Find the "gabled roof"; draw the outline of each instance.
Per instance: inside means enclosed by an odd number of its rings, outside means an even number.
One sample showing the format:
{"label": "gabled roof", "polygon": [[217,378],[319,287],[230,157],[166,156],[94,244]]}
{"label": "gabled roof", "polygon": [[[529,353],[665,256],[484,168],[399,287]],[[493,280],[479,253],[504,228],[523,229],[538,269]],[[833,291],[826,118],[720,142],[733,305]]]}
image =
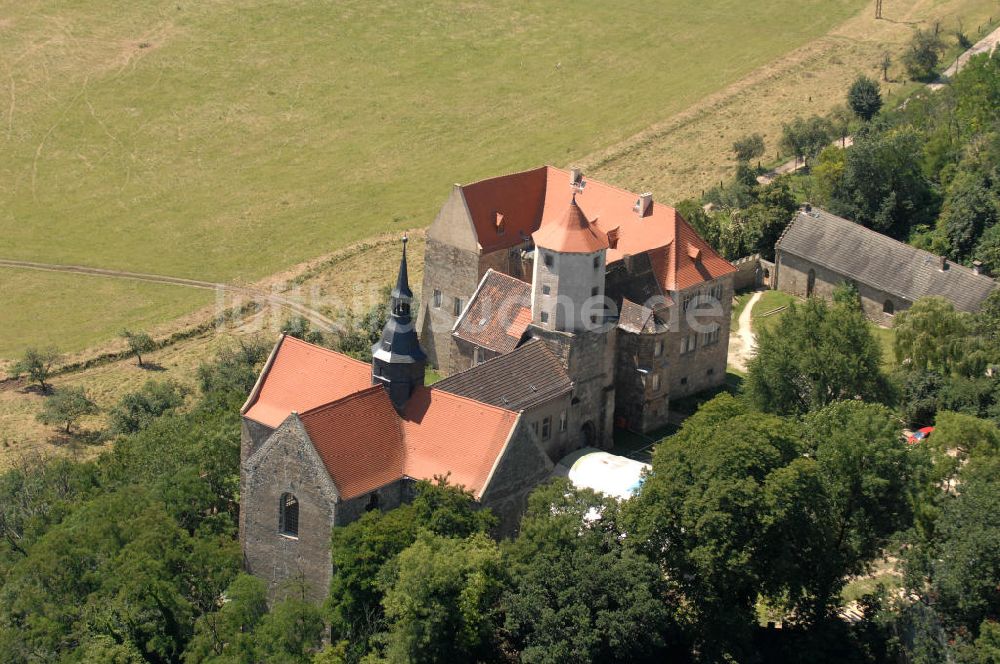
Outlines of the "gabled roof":
{"label": "gabled roof", "polygon": [[625,298],[621,304],[618,326],[621,329],[635,334],[646,333],[650,333],[656,331],[656,321],[653,310],[647,307],[635,303]]}
{"label": "gabled roof", "polygon": [[[636,210],[638,195],[598,181],[584,178],[582,188],[571,187],[571,172],[550,166],[484,180],[461,188],[480,244],[485,252],[522,245],[527,237],[539,230],[543,220],[560,219],[566,212],[576,191],[576,201],[583,216],[592,223],[592,228],[616,240],[607,252],[607,263],[614,263],[626,257],[661,250],[659,278],[666,290],[684,289],[736,270],[698,236],[674,208],[653,201],[643,217]],[[498,233],[497,213],[503,214],[503,234]]]}
{"label": "gabled roof", "polygon": [[502,273],[489,269],[484,275],[464,312],[455,325],[454,335],[462,340],[499,353],[508,353],[516,347],[531,320],[531,288],[530,284]]}
{"label": "gabled roof", "polygon": [[282,334],[242,412],[248,418],[274,429],[293,411],[304,412],[371,386],[371,366],[342,354],[306,342],[294,337]]}
{"label": "gabled roof", "polygon": [[593,253],[609,248],[608,236],[586,218],[577,204],[574,196],[565,211],[557,217],[549,220],[543,219],[539,229],[532,236],[536,246],[562,253]]}
{"label": "gabled roof", "polygon": [[450,482],[463,485],[479,498],[487,485],[493,468],[518,422],[518,413],[433,388],[419,386],[406,404],[402,417],[397,413],[384,387],[371,385],[370,365],[285,335],[279,341],[244,411],[245,416],[275,429],[295,410],[342,499],[353,498],[405,477],[428,479],[451,472]]}
{"label": "gabled roof", "polygon": [[513,351],[492,359],[439,381],[433,388],[513,411],[523,410],[548,401],[571,391],[573,384],[559,359],[551,352],[543,341],[534,339]]}
{"label": "gabled roof", "polygon": [[935,295],[947,298],[960,310],[975,311],[997,286],[997,282],[984,275],[978,275],[966,267],[949,262],[946,270],[941,269],[941,257],[900,242],[855,223],[817,208],[813,208],[808,212],[801,210],[786,229],[778,243],[779,253],[795,255],[846,277],[912,302],[922,297]]}

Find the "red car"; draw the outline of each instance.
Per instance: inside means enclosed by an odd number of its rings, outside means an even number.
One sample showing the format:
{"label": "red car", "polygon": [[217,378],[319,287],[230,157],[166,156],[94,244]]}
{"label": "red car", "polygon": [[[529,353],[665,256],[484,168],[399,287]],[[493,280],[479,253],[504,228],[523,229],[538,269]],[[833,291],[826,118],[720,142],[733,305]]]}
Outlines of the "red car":
{"label": "red car", "polygon": [[934,426],[930,426],[921,428],[909,436],[907,440],[908,444],[916,444],[928,438],[934,430]]}

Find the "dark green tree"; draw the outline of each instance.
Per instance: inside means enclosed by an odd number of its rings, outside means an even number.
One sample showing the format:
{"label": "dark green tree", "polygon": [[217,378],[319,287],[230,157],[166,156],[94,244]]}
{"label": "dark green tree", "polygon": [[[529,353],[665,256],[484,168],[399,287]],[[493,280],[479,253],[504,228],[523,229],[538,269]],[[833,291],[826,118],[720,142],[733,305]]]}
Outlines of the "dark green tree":
{"label": "dark green tree", "polygon": [[739,138],[733,144],[733,152],[738,162],[746,163],[758,158],[764,154],[765,148],[764,140],[762,135],[758,133],[754,133]]}
{"label": "dark green tree", "polygon": [[588,490],[576,490],[565,480],[556,480],[533,491],[518,538],[506,547],[505,563],[511,582],[503,599],[504,627],[514,648],[520,653],[520,661],[537,663],[576,662],[623,662],[664,661],[667,643],[675,637],[670,628],[673,618],[666,585],[655,564],[632,546],[617,521],[617,502]]}
{"label": "dark green tree", "polygon": [[779,145],[783,151],[796,157],[808,165],[808,160],[817,155],[831,140],[831,130],[829,122],[825,118],[815,115],[805,119],[797,116],[791,123],[782,124],[782,134]]}
{"label": "dark green tree", "polygon": [[442,537],[423,530],[420,536],[391,562],[385,573],[383,602],[387,623],[384,645],[385,659],[389,662],[439,663],[485,661],[495,658],[495,610],[503,585],[503,577],[499,548],[486,534],[475,534],[465,539]]}
{"label": "dark green tree", "polygon": [[314,656],[321,651],[324,628],[322,613],[319,607],[300,599],[289,598],[277,603],[272,610],[263,616],[254,630],[252,637],[254,657],[251,662],[263,662],[278,664],[310,664]]}
{"label": "dark green tree", "polygon": [[[678,434],[665,439],[655,447],[652,468],[639,495],[626,505],[625,532],[661,567],[671,595],[679,599],[678,619],[705,658],[711,662],[729,656],[741,662],[748,653],[751,633],[757,622],[754,606],[760,593],[778,597],[788,588],[787,565],[777,563],[773,553],[779,550],[801,524],[777,518],[774,506],[776,499],[769,488],[778,473],[800,456],[801,440],[796,423],[753,411],[729,395],[721,395],[701,407],[683,426]],[[795,504],[782,499],[781,505]]]}
{"label": "dark green tree", "polygon": [[973,172],[962,172],[953,179],[948,189],[938,224],[948,241],[950,257],[956,260],[965,260],[977,245],[985,229],[998,224],[1000,220],[1000,204],[981,174]]}
{"label": "dark green tree", "polygon": [[966,358],[968,347],[967,341],[973,321],[969,314],[955,310],[954,305],[943,297],[922,297],[908,309],[897,314],[895,324],[894,352],[898,363],[909,370],[923,371],[934,370],[946,375],[957,371]]}
{"label": "dark green tree", "polygon": [[878,82],[864,75],[860,75],[854,81],[848,91],[847,98],[848,104],[856,117],[866,122],[870,120],[877,115],[882,106],[882,100]]}
{"label": "dark green tree", "polygon": [[985,272],[995,278],[1000,275],[1000,223],[996,223],[985,231],[979,239],[972,255],[974,259],[980,261]]}
{"label": "dark green tree", "polygon": [[843,172],[832,188],[830,204],[831,211],[877,231],[897,237],[906,237],[913,226],[930,223],[936,215],[936,200],[930,185],[921,169],[923,137],[916,129],[903,127],[884,131],[859,132],[852,146],[846,150]]}
{"label": "dark green tree", "polygon": [[129,348],[129,352],[135,356],[140,367],[144,366],[143,363],[142,354],[150,352],[156,349],[157,345],[149,334],[141,330],[135,331],[127,329],[123,329],[119,335],[125,341]]}
{"label": "dark green tree", "polygon": [[324,341],[324,334],[319,330],[314,330],[309,320],[302,316],[296,316],[286,320],[282,327],[281,332],[287,335],[298,338],[313,344],[323,345]]}
{"label": "dark green tree", "polygon": [[65,387],[56,391],[44,401],[42,409],[37,416],[38,421],[44,424],[64,427],[64,432],[68,435],[71,431],[71,427],[83,417],[101,412],[97,405],[82,387]]}
{"label": "dark green tree", "polygon": [[239,662],[251,659],[253,652],[253,643],[251,635],[267,611],[267,591],[265,583],[259,578],[240,573],[225,590],[226,602],[215,611],[205,614],[198,618],[194,627],[194,634],[184,653],[184,664]]}
{"label": "dark green tree", "polygon": [[940,37],[935,32],[918,29],[914,34],[903,57],[903,63],[911,79],[924,81],[933,78],[940,54],[944,47]]}
{"label": "dark green tree", "polygon": [[156,418],[173,411],[183,405],[188,389],[180,384],[170,381],[151,381],[146,382],[140,390],[125,394],[111,410],[109,414],[109,430],[111,434],[117,435],[137,432],[147,426]]}
{"label": "dark green tree", "polygon": [[54,348],[40,349],[31,346],[25,352],[20,359],[10,366],[9,374],[13,379],[25,375],[33,382],[38,384],[40,390],[44,393],[48,391],[49,386],[46,382],[55,363],[59,362],[59,354]]}
{"label": "dark green tree", "polygon": [[781,414],[799,414],[818,409],[838,400],[859,398],[874,402],[890,400],[892,396],[889,382],[881,368],[881,349],[861,311],[854,307],[841,303],[828,304],[820,298],[809,298],[806,302],[790,304],[775,330],[763,329],[758,334],[756,355],[749,364],[744,387],[747,396],[755,406],[765,411]]}

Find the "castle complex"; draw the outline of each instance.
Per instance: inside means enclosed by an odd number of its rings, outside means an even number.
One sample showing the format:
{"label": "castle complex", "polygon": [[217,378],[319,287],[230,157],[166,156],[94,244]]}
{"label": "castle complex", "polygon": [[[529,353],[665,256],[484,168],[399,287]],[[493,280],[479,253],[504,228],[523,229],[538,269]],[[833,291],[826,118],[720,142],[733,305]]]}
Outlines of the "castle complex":
{"label": "castle complex", "polygon": [[[391,509],[411,498],[415,481],[446,475],[499,516],[501,533],[513,532],[530,490],[549,477],[556,461],[585,446],[611,448],[614,428],[648,432],[666,424],[669,399],[720,385],[725,379],[734,268],[705,243],[672,207],[583,177],[582,173],[547,167],[455,187],[428,231],[418,321],[413,320],[405,244],[388,320],[369,364],[286,336],[279,340],[242,411],[240,535],[246,569],[268,581],[274,594],[289,580],[303,579],[315,600],[325,596],[330,577],[329,528],[349,523],[371,509]],[[431,387],[423,385],[428,363],[448,376]]]}

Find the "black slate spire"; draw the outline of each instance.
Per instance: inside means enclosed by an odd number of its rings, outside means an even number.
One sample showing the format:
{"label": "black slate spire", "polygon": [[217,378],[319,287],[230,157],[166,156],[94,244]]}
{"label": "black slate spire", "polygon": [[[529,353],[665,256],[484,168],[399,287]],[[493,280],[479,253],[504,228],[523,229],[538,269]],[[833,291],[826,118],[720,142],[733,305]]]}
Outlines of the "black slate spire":
{"label": "black slate spire", "polygon": [[412,292],[409,287],[406,254],[407,239],[404,235],[402,256],[396,286],[391,292],[390,313],[380,339],[372,348],[372,384],[382,384],[387,391],[397,411],[402,413],[409,398],[416,387],[424,385],[424,375],[426,364],[426,355],[420,346],[414,323],[411,317]]}

